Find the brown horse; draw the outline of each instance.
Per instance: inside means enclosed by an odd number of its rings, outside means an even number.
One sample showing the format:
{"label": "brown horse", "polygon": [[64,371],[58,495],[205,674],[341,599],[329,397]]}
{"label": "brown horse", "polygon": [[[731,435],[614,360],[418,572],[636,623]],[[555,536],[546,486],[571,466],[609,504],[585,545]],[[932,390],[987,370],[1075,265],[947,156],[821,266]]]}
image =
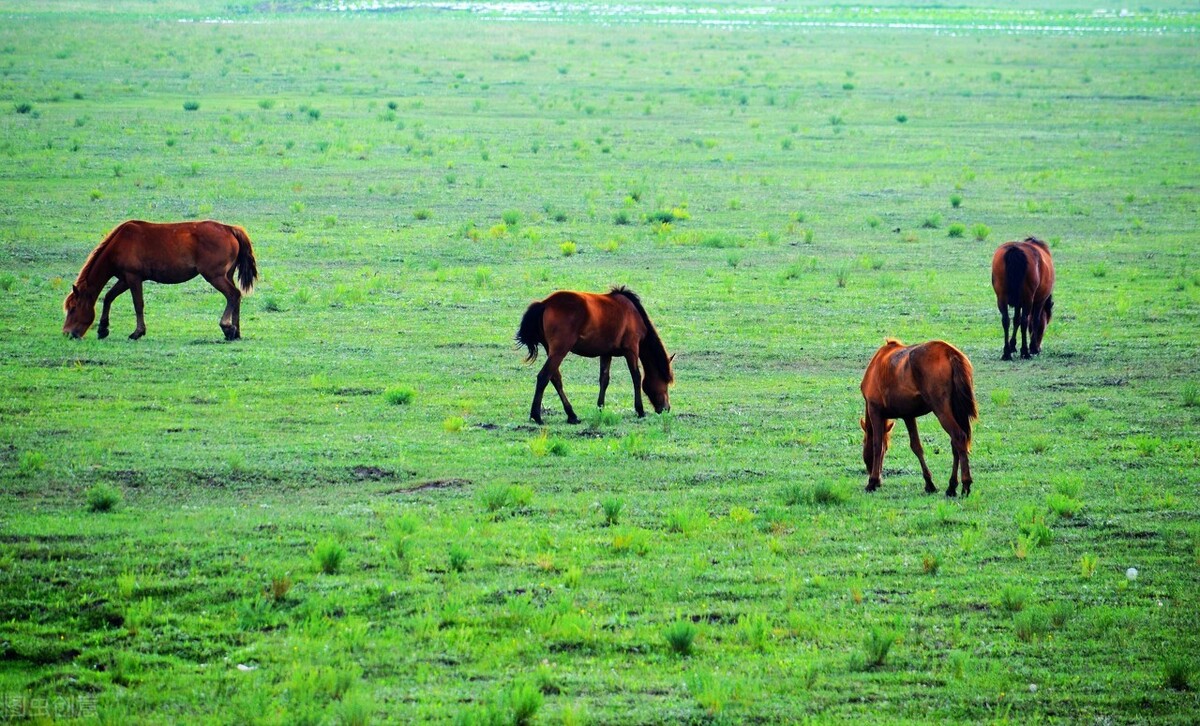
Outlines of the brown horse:
{"label": "brown horse", "polygon": [[[1021,335],[1021,359],[1039,354],[1045,329],[1052,316],[1054,300],[1052,296],[1055,272],[1048,246],[1041,240],[1030,237],[1022,241],[1005,242],[997,249],[992,259],[992,285],[995,292],[1004,330],[1004,345],[1002,360],[1010,360],[1016,349],[1017,330]],[[1010,342],[1008,306],[1014,307],[1014,325]],[[1030,338],[1027,342],[1027,331]]]}
{"label": "brown horse", "polygon": [[966,356],[952,345],[937,340],[906,347],[897,340],[889,339],[875,354],[868,366],[861,384],[861,390],[865,400],[866,414],[859,422],[864,432],[863,457],[869,476],[866,491],[871,492],[880,487],[883,463],[895,417],[903,419],[908,429],[911,447],[920,462],[927,494],[937,492],[924,457],[915,419],[932,411],[951,438],[954,461],[946,496],[953,497],[957,494],[959,468],[961,463],[963,497],[969,495],[972,481],[968,459],[971,442],[971,420],[978,416],[973,390],[973,368]]}
{"label": "brown horse", "polygon": [[[623,286],[614,288],[607,294],[559,291],[527,307],[516,336],[516,342],[528,348],[527,363],[536,359],[539,345],[546,347],[548,359],[539,372],[530,415],[531,419],[540,424],[542,395],[548,382],[552,382],[563,404],[569,424],[580,423],[563,390],[560,366],[567,353],[600,358],[600,369],[598,407],[603,408],[612,357],[625,357],[632,378],[636,414],[641,417],[645,416],[641,394],[643,388],[657,414],[670,409],[668,389],[673,382],[672,361],[636,294]],[[638,368],[639,359],[645,373],[644,379]]]}
{"label": "brown horse", "polygon": [[225,296],[227,304],[219,323],[227,340],[240,338],[240,302],[242,294],[233,283],[233,275],[236,268],[242,291],[249,293],[257,276],[256,260],[245,229],[212,221],[160,224],[131,220],[123,223],[113,230],[88,257],[64,304],[66,315],[63,333],[74,338],[83,337],[95,318],[95,306],[98,296],[109,279],[116,277],[117,281],[104,297],[103,308],[97,332],[99,338],[107,338],[110,307],[114,299],[128,289],[132,297],[136,318],[136,328],[129,338],[138,340],[146,331],[143,315],[142,283],[147,280],[169,284],[185,282],[199,275]]}

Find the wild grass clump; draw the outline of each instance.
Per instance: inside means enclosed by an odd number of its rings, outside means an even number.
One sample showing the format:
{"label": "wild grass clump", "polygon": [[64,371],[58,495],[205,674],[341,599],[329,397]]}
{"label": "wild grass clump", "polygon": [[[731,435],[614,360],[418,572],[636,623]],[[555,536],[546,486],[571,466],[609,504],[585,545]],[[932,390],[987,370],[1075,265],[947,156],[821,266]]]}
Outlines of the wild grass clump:
{"label": "wild grass clump", "polygon": [[898,633],[889,629],[873,626],[864,637],[862,651],[854,656],[856,670],[864,670],[882,667],[885,663],[892,647],[899,637]]}
{"label": "wild grass clump", "polygon": [[812,506],[836,506],[844,504],[850,500],[850,492],[843,487],[826,480],[821,480],[812,484],[806,485],[790,485],[786,491],[785,496],[789,504],[804,504]]}
{"label": "wild grass clump", "polygon": [[1047,496],[1046,502],[1050,511],[1060,518],[1071,519],[1075,517],[1079,513],[1083,506],[1081,501],[1059,493],[1054,493]]}
{"label": "wild grass clump", "polygon": [[569,241],[565,241],[560,246],[560,251],[564,257],[569,257],[575,255],[578,248],[575,242]]}
{"label": "wild grass clump", "polygon": [[938,213],[933,213],[926,216],[921,223],[921,228],[934,229],[940,228],[942,221],[942,216]]}
{"label": "wild grass clump", "polygon": [[685,657],[691,655],[694,651],[694,642],[699,630],[696,624],[685,618],[678,618],[664,630],[663,635],[671,651],[676,654]]}
{"label": "wild grass clump", "polygon": [[601,506],[604,516],[606,526],[614,526],[618,524],[625,505],[624,500],[615,496],[608,496],[601,500]]}
{"label": "wild grass clump", "polygon": [[620,415],[611,409],[606,409],[597,407],[591,410],[585,415],[584,420],[586,426],[589,431],[596,432],[600,431],[605,428],[616,426],[620,423],[621,419]]}
{"label": "wild grass clump", "polygon": [[38,451],[25,451],[20,455],[17,473],[22,476],[31,476],[41,471],[46,467],[47,461],[47,457],[42,453]]}
{"label": "wild grass clump", "polygon": [[1093,577],[1098,566],[1099,559],[1097,555],[1091,554],[1083,554],[1080,560],[1080,572],[1083,577],[1088,578]]}
{"label": "wild grass clump", "polygon": [[1031,642],[1044,636],[1049,630],[1049,619],[1046,612],[1038,608],[1021,611],[1015,614],[1013,619],[1014,623],[1014,632],[1017,638],[1023,642]]}
{"label": "wild grass clump", "polygon": [[448,433],[460,433],[465,425],[465,420],[460,416],[450,416],[443,420],[442,428]]}
{"label": "wild grass clump", "polygon": [[953,238],[960,238],[964,237],[966,230],[965,224],[960,223],[951,223],[948,228],[948,237]]}
{"label": "wild grass clump", "polygon": [[1023,610],[1031,594],[1029,589],[1015,585],[1006,585],[1000,590],[998,604],[1005,610],[1009,612],[1018,612]]}
{"label": "wild grass clump", "polygon": [[1193,407],[1200,406],[1200,385],[1194,382],[1186,382],[1182,388],[1182,399],[1184,407]]}
{"label": "wild grass clump", "polygon": [[421,221],[429,220],[432,216],[432,211],[427,208],[419,208],[413,211],[414,219]]}
{"label": "wild grass clump", "polygon": [[197,111],[200,107],[200,103],[194,100],[190,100],[183,103],[183,109],[186,111]]}
{"label": "wild grass clump", "polygon": [[991,232],[990,228],[986,224],[978,223],[972,227],[972,233],[976,241],[985,241],[990,236]]}
{"label": "wild grass clump", "polygon": [[510,209],[502,212],[501,217],[502,221],[507,228],[514,228],[518,226],[521,220],[522,214],[517,210]]}
{"label": "wild grass clump", "polygon": [[8,292],[12,290],[17,280],[15,276],[7,272],[0,273],[0,291]]}
{"label": "wild grass clump", "polygon": [[704,512],[688,508],[676,508],[667,513],[665,528],[668,532],[682,534],[689,537],[703,530],[709,523],[708,515]]}
{"label": "wild grass clump", "polygon": [[527,442],[531,452],[535,456],[541,457],[548,454],[556,456],[565,456],[568,451],[567,442],[558,437],[550,437],[547,431],[543,430],[538,436],[531,439]]}
{"label": "wild grass clump", "polygon": [[532,500],[533,491],[530,487],[510,484],[492,484],[483,488],[480,493],[479,498],[486,511],[494,518],[507,510],[515,511],[528,506]]}
{"label": "wild grass clump", "polygon": [[281,574],[272,577],[266,591],[267,595],[273,603],[278,604],[286,600],[287,596],[290,591],[293,583],[287,574]]}
{"label": "wild grass clump", "polygon": [[1179,691],[1186,691],[1191,689],[1191,680],[1195,669],[1190,661],[1180,656],[1171,656],[1164,661],[1163,670],[1164,684],[1169,688]]}
{"label": "wild grass clump", "polygon": [[450,570],[457,573],[461,573],[466,570],[470,557],[470,552],[462,544],[455,543],[450,545],[447,551],[448,563]]}
{"label": "wild grass clump", "polygon": [[409,386],[392,386],[385,389],[385,398],[387,402],[393,405],[408,405],[413,401],[417,393],[415,389]]}
{"label": "wild grass clump", "polygon": [[313,561],[319,571],[325,574],[335,574],[341,567],[346,556],[346,550],[340,542],[333,538],[324,538],[314,548],[312,554]]}
{"label": "wild grass clump", "polygon": [[110,484],[101,482],[94,485],[87,490],[86,498],[88,510],[92,512],[103,513],[114,510],[122,501],[122,494],[120,490]]}
{"label": "wild grass clump", "polygon": [[924,573],[932,575],[936,575],[940,567],[940,561],[937,555],[933,553],[926,553],[922,559],[922,566]]}
{"label": "wild grass clump", "polygon": [[949,199],[952,207],[956,209],[960,207],[962,203],[963,199],[962,195],[956,193],[951,195]]}
{"label": "wild grass clump", "polygon": [[756,652],[766,652],[769,647],[772,634],[772,630],[769,620],[765,614],[758,613],[739,616],[737,627],[738,639],[749,648]]}

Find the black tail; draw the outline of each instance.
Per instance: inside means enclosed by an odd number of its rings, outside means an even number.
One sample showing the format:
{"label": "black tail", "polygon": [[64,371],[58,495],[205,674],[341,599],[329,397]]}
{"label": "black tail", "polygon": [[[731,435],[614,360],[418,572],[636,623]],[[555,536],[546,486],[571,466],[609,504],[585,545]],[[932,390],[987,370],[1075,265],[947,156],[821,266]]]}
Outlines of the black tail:
{"label": "black tail", "polygon": [[1028,261],[1024,253],[1016,247],[1010,247],[1005,253],[1004,257],[1005,265],[1005,287],[1008,305],[1015,308],[1021,308],[1021,296],[1028,267]]}
{"label": "black tail", "polygon": [[951,371],[952,381],[950,406],[955,420],[965,433],[967,438],[967,447],[969,451],[972,435],[972,429],[971,420],[979,418],[973,388],[973,370],[968,360],[964,357],[954,356],[951,361]]}
{"label": "black tail", "polygon": [[229,228],[234,237],[238,240],[239,248],[236,263],[236,268],[240,287],[244,293],[250,293],[257,277],[257,270],[256,261],[249,238],[244,229],[236,226],[230,226]]}
{"label": "black tail", "polygon": [[528,354],[525,359],[526,362],[533,362],[538,356],[538,346],[545,344],[542,326],[544,307],[544,302],[537,301],[530,304],[523,316],[518,330],[515,336],[516,343],[523,345],[528,349]]}

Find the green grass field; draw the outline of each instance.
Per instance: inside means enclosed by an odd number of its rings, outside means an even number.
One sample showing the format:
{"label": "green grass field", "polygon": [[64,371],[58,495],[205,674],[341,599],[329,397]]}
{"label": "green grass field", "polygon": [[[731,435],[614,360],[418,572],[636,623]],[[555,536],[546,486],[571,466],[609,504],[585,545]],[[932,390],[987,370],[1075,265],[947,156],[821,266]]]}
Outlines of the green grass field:
{"label": "green grass field", "polygon": [[[285,2],[211,7],[175,1],[0,5],[0,719],[93,722],[357,723],[455,720],[462,723],[853,722],[1194,723],[1200,686],[1200,249],[1196,244],[1200,156],[1200,15],[1183,3],[1153,2],[1125,17],[1070,3],[938,6],[885,2],[864,9],[797,2],[532,6],[350,11]],[[262,276],[242,310],[242,340],[226,344],[217,323],[225,301],[203,282],[146,286],[147,337],[135,342],[128,294],[114,304],[110,339],[64,340],[62,302],[90,249],[124,219],[212,218],[247,228]],[[969,500],[927,496],[905,436],[894,437],[880,493],[864,494],[859,378],[884,337],[950,340],[973,360],[979,409]],[[638,291],[676,362],[671,414],[635,418],[628,375],[617,361],[605,411],[595,409],[597,361],[568,358],[564,385],[584,423],[570,427],[550,389],[544,429],[526,421],[536,373],[511,340],[527,304],[560,288],[602,291],[617,283]],[[1030,235],[1049,240],[1058,267],[1055,316],[1038,359],[1005,363],[988,264],[998,243]],[[929,416],[920,424],[934,478],[944,490],[950,469],[949,438]]]}

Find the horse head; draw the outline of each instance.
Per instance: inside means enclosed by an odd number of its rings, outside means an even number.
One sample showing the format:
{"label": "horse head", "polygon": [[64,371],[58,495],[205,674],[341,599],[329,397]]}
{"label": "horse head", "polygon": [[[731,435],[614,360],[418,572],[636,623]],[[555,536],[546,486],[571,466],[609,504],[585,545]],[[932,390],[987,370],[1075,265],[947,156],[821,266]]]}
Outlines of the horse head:
{"label": "horse head", "polygon": [[74,284],[64,303],[64,310],[66,314],[66,319],[63,328],[63,334],[75,339],[82,338],[95,320],[95,298],[87,295]]}
{"label": "horse head", "polygon": [[645,372],[642,385],[643,390],[650,401],[656,413],[662,413],[670,410],[669,393],[669,388],[673,381],[672,363],[675,355],[670,355],[667,360],[668,370],[665,372],[659,371],[653,366],[644,365]]}

